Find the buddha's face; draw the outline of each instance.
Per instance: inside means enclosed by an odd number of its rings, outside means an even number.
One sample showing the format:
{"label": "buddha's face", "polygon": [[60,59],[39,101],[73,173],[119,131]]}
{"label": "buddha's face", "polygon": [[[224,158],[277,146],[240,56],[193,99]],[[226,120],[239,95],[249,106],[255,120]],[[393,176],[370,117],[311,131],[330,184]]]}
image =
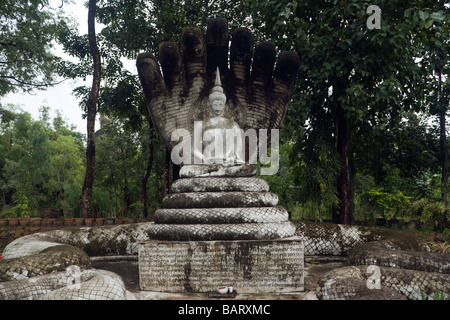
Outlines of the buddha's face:
{"label": "buddha's face", "polygon": [[211,109],[214,117],[215,116],[223,116],[225,107],[224,101],[220,99],[214,99],[211,104]]}

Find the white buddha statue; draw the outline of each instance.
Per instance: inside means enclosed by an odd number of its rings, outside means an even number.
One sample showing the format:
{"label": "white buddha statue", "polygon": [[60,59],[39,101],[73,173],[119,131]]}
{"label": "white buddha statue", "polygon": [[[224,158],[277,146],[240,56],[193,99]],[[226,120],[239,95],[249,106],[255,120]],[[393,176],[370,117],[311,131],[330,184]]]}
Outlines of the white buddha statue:
{"label": "white buddha statue", "polygon": [[194,137],[200,136],[201,140],[195,138],[193,149],[195,163],[202,164],[213,164],[236,165],[242,164],[246,161],[243,160],[243,135],[242,131],[237,123],[231,119],[224,117],[225,109],[226,97],[223,91],[220,78],[219,69],[217,68],[215,85],[209,97],[211,116],[201,121],[196,122],[194,126]]}

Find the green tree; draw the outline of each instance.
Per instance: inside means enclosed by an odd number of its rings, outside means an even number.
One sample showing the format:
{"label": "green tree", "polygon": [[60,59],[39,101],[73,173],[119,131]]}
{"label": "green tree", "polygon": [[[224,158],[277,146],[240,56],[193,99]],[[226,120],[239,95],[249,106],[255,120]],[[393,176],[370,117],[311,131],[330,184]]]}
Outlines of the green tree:
{"label": "green tree", "polygon": [[13,138],[13,129],[16,117],[17,117],[16,113],[13,110],[14,106],[10,105],[4,109],[0,109],[1,113],[0,124],[0,190],[1,194],[0,205],[0,211],[10,200],[12,192],[12,189],[8,182],[6,175],[6,168],[5,166],[12,146]]}
{"label": "green tree", "polygon": [[447,210],[448,204],[447,194],[448,192],[448,154],[446,120],[450,95],[450,40],[449,36],[450,30],[450,7],[445,5],[445,1],[438,1],[431,7],[419,11],[418,16],[422,30],[418,39],[416,39],[422,51],[423,58],[420,65],[426,70],[427,76],[427,85],[426,89],[427,101],[429,105],[430,113],[437,116],[440,129],[440,151],[442,191],[442,200]]}
{"label": "green tree", "polygon": [[78,133],[70,130],[67,124],[59,115],[53,119],[57,126],[51,126],[47,107],[42,107],[39,121],[33,120],[30,114],[25,112],[14,106],[9,106],[4,112],[0,124],[0,185],[0,201],[2,209],[7,209],[14,205],[20,214],[28,214],[43,208],[60,208],[66,213],[71,213],[77,204],[72,201],[67,201],[66,193],[72,198],[80,198],[83,166],[82,163],[84,147],[82,138]]}
{"label": "green tree", "polygon": [[133,192],[136,188],[138,179],[135,178],[136,172],[138,168],[136,168],[136,160],[138,153],[138,144],[136,140],[136,135],[124,129],[118,121],[112,121],[105,118],[102,122],[97,144],[98,148],[98,157],[103,160],[98,164],[97,175],[99,182],[97,185],[102,186],[106,189],[112,189],[115,196],[116,209],[123,208],[119,214],[126,214],[130,211],[132,203],[138,200]]}
{"label": "green tree", "polygon": [[55,45],[56,38],[62,24],[63,17],[59,14],[57,9],[51,7],[48,0],[27,1],[23,0],[2,0],[0,8],[0,18],[2,22],[0,28],[0,97],[8,93],[20,90],[28,92],[38,89],[45,89],[54,84],[56,75],[56,65],[60,59],[52,51]]}
{"label": "green tree", "polygon": [[49,133],[44,124],[40,121],[33,122],[29,114],[24,113],[17,117],[14,130],[16,132],[14,141],[9,152],[9,157],[6,161],[5,170],[5,175],[9,185],[15,189],[14,196],[18,199],[28,199],[30,207],[38,208],[40,204],[48,200],[44,185],[49,174],[50,169],[48,161],[48,153]]}
{"label": "green tree", "polygon": [[89,51],[92,57],[93,67],[92,76],[92,85],[88,96],[86,100],[87,120],[87,137],[86,160],[86,168],[84,181],[82,191],[82,217],[92,217],[92,191],[94,183],[95,169],[96,162],[95,153],[95,123],[96,119],[98,98],[100,90],[101,72],[101,61],[99,49],[97,43],[97,38],[95,28],[96,7],[97,7],[95,0],[89,0],[88,13],[88,35]]}
{"label": "green tree", "polygon": [[48,193],[56,198],[53,202],[54,202],[59,209],[62,209],[64,214],[71,214],[74,208],[70,208],[70,204],[67,204],[65,194],[69,188],[77,189],[82,183],[83,174],[85,170],[82,160],[80,146],[71,135],[57,135],[55,140],[49,140],[48,150],[49,154],[48,159],[50,170],[45,186]]}
{"label": "green tree", "polygon": [[[300,54],[301,64],[297,91],[301,100],[292,104],[288,116],[287,126],[294,117],[305,118],[303,108],[309,108],[310,120],[307,125],[310,132],[317,131],[317,135],[307,134],[304,139],[319,139],[333,148],[340,160],[336,189],[339,201],[334,220],[340,223],[350,224],[352,220],[352,206],[354,190],[355,165],[354,161],[355,147],[353,141],[356,136],[367,136],[367,132],[381,131],[385,130],[378,123],[394,126],[402,119],[403,111],[423,106],[424,73],[416,61],[421,55],[414,40],[421,31],[419,12],[422,8],[434,6],[435,1],[399,1],[381,2],[379,6],[381,10],[381,28],[368,28],[367,21],[370,15],[366,12],[372,2],[359,0],[320,2],[307,0],[301,1],[250,1],[254,25],[262,29],[264,33],[272,35],[272,38],[281,49],[294,49]],[[329,124],[328,129],[321,125],[321,121]]]}

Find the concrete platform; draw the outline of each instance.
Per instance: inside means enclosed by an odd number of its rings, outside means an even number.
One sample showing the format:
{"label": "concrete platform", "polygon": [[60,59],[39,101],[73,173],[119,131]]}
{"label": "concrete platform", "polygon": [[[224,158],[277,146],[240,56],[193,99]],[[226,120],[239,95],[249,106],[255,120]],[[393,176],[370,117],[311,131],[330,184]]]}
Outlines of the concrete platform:
{"label": "concrete platform", "polygon": [[[129,299],[136,300],[167,300],[214,301],[219,300],[208,292],[202,293],[170,292],[141,291],[139,287],[139,269],[137,256],[102,256],[100,257],[92,257],[92,267],[105,270],[111,271],[121,276],[129,293]],[[334,256],[305,256],[304,269],[304,291],[292,293],[242,293],[238,291],[236,297],[228,297],[224,296],[221,300],[233,301],[252,300],[317,300],[315,293],[317,282],[323,274],[329,271],[348,265],[346,257]]]}
{"label": "concrete platform", "polygon": [[222,241],[169,241],[153,240],[145,241],[139,244],[139,274],[141,291],[174,292],[189,292],[198,293],[213,292],[220,286],[231,286],[239,293],[279,293],[300,292],[304,290],[303,268],[304,256],[303,242],[297,237],[275,240],[244,240]]}

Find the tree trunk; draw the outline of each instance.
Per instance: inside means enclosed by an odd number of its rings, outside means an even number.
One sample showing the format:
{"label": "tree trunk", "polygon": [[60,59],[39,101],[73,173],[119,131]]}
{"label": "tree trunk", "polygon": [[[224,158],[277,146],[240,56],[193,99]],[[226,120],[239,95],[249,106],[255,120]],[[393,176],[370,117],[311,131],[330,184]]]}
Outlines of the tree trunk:
{"label": "tree trunk", "polygon": [[152,169],[154,156],[153,133],[152,135],[153,129],[153,125],[150,119],[148,119],[149,133],[148,156],[146,170],[144,175],[141,181],[141,193],[140,197],[141,203],[143,210],[142,215],[143,213],[143,218],[148,218],[148,204],[147,185]]}
{"label": "tree trunk", "polygon": [[442,163],[442,199],[445,205],[446,211],[448,207],[448,199],[447,195],[448,187],[448,152],[447,148],[446,127],[446,113],[447,109],[444,103],[444,99],[442,87],[442,71],[439,74],[439,108],[440,112],[439,116],[440,128],[440,143]]}
{"label": "tree trunk", "polygon": [[351,210],[351,192],[349,176],[348,151],[348,139],[347,122],[344,111],[340,106],[339,108],[336,124],[336,145],[337,151],[341,159],[341,172],[338,178],[338,194],[340,202],[339,205],[339,212],[338,223],[348,225],[352,223]]}
{"label": "tree trunk", "polygon": [[95,22],[96,0],[89,0],[88,19],[88,37],[90,50],[93,60],[93,81],[89,97],[87,103],[87,139],[86,162],[86,170],[82,193],[82,217],[92,217],[92,190],[94,182],[95,162],[95,123],[97,103],[99,94],[101,73],[100,56],[96,41],[95,26]]}
{"label": "tree trunk", "polygon": [[173,182],[179,179],[180,177],[179,173],[180,171],[181,166],[179,165],[175,165],[177,164],[172,163],[172,182]]}
{"label": "tree trunk", "polygon": [[165,193],[166,195],[170,193],[170,175],[171,157],[171,149],[168,147],[166,147],[165,167]]}
{"label": "tree trunk", "polygon": [[351,205],[352,201],[352,182],[353,184],[352,175],[354,173],[350,172],[352,164],[349,158],[350,143],[351,143],[345,111],[342,107],[341,99],[346,93],[346,88],[348,83],[347,78],[337,77],[333,77],[332,80],[333,87],[332,100],[335,106],[336,113],[335,128],[335,145],[336,151],[339,155],[341,163],[340,172],[337,178],[337,191],[339,200],[339,204],[333,210],[333,215],[332,220],[336,223],[348,225],[352,223],[352,209]]}
{"label": "tree trunk", "polygon": [[323,222],[322,215],[322,202],[323,202],[321,198],[319,201],[318,210],[318,214],[319,222]]}
{"label": "tree trunk", "polygon": [[441,112],[440,119],[440,139],[442,158],[442,183],[443,187],[442,194],[443,201],[447,210],[448,207],[448,199],[447,195],[448,187],[448,154],[447,145],[445,116],[445,112]]}
{"label": "tree trunk", "polygon": [[448,150],[446,132],[446,117],[448,101],[447,100],[447,93],[444,94],[444,90],[442,88],[442,70],[439,70],[439,107],[440,137],[440,141],[442,164],[442,179],[441,177],[442,185],[442,200],[445,206],[445,210],[444,211],[439,218],[439,222],[437,228],[438,231],[442,231],[448,227],[448,221],[447,217],[448,207],[448,198],[447,194],[448,190]]}
{"label": "tree trunk", "polygon": [[124,183],[123,188],[123,200],[125,204],[125,210],[124,214],[126,215],[130,212],[131,202],[131,197],[129,189],[127,170],[126,161],[125,159],[127,158],[126,151],[122,149],[122,153],[124,157],[123,166]]}
{"label": "tree trunk", "polygon": [[349,188],[350,210],[350,224],[351,222],[352,224],[355,211],[355,201],[354,197],[355,193],[355,182],[356,170],[355,159],[353,149],[353,135],[350,131],[349,136],[348,160],[349,170]]}

